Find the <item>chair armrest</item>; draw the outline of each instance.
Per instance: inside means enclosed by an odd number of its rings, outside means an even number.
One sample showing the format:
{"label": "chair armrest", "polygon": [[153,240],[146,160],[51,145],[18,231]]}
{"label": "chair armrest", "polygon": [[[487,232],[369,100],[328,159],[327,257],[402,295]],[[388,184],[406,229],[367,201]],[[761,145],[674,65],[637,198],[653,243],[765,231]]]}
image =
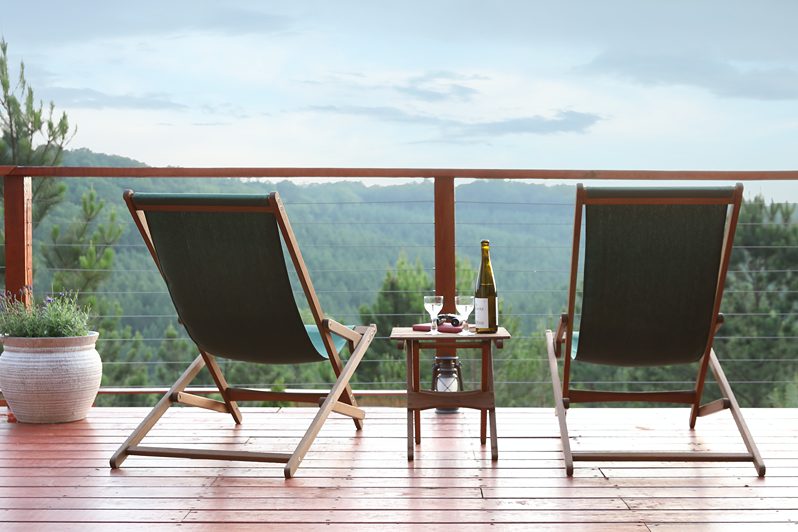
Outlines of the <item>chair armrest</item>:
{"label": "chair armrest", "polygon": [[356,343],[360,341],[362,335],[355,331],[331,319],[327,318],[322,321],[322,326],[331,332],[352,342]]}
{"label": "chair armrest", "polygon": [[566,327],[568,322],[568,315],[562,313],[557,327],[555,336],[554,341],[554,352],[556,357],[559,358],[561,354],[561,346],[565,341],[565,336],[567,331]]}

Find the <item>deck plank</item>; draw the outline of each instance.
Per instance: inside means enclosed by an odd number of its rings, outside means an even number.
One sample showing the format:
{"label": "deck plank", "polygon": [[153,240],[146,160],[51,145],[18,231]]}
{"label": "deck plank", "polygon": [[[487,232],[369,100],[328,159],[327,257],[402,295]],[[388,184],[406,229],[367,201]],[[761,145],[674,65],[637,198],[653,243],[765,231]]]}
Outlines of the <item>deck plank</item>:
{"label": "deck plank", "polygon": [[[4,530],[139,530],[144,522],[150,532],[178,527],[182,530],[259,530],[263,523],[274,523],[284,530],[373,530],[375,522],[390,524],[393,530],[448,530],[456,522],[459,531],[481,530],[490,524],[508,530],[595,531],[664,532],[702,530],[798,530],[798,409],[749,409],[744,412],[768,467],[768,476],[760,480],[749,463],[578,462],[573,479],[565,476],[556,423],[551,409],[514,408],[497,410],[500,460],[492,463],[489,448],[479,445],[479,414],[468,410],[452,416],[423,412],[423,439],[413,463],[406,462],[406,415],[402,408],[367,408],[366,428],[357,434],[348,419],[336,415],[321,431],[294,479],[284,480],[281,465],[132,456],[119,471],[108,468],[108,458],[147,412],[142,408],[94,408],[85,421],[59,425],[6,424],[0,407],[0,527]],[[686,428],[687,409],[573,409],[569,413],[573,449],[621,449],[739,451],[743,446],[730,417],[721,414],[700,419],[695,431]],[[183,408],[170,410],[144,442],[149,445],[202,447],[233,450],[288,451],[298,442],[316,410],[309,408],[244,408],[244,423],[236,427],[226,415]]]}

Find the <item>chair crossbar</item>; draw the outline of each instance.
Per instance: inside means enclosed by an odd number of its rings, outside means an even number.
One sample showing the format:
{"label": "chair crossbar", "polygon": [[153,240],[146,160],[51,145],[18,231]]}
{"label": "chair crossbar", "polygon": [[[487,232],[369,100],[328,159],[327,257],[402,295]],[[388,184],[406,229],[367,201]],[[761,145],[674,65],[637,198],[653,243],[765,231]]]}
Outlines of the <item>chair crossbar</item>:
{"label": "chair crossbar", "polygon": [[250,389],[240,388],[228,388],[227,393],[230,399],[236,401],[280,401],[310,403],[317,403],[326,399],[327,393],[323,392],[277,392],[269,390]]}
{"label": "chair crossbar", "polygon": [[731,408],[731,401],[727,398],[722,398],[706,404],[699,407],[697,415],[698,417],[702,417],[708,415],[727,409]]}
{"label": "chair crossbar", "polygon": [[172,401],[181,404],[188,406],[192,406],[206,409],[224,413],[228,413],[228,406],[223,402],[184,392],[177,392],[172,395]]}
{"label": "chair crossbar", "polygon": [[692,390],[676,391],[637,392],[633,391],[611,391],[589,390],[574,390],[572,389],[568,391],[569,403],[590,402],[632,402],[636,401],[692,404],[695,400],[695,392]]}
{"label": "chair crossbar", "polygon": [[169,447],[141,446],[132,446],[127,449],[127,454],[132,455],[177,458],[209,459],[214,460],[230,460],[260,462],[281,463],[287,463],[292,455],[288,453],[269,453],[245,451],[231,451],[204,449],[175,448]]}
{"label": "chair crossbar", "polygon": [[572,457],[574,461],[656,461],[711,462],[752,462],[753,456],[748,453],[727,453],[686,451],[682,452],[650,452],[642,451],[636,452],[614,451],[572,451]]}
{"label": "chair crossbar", "polygon": [[[361,420],[365,419],[365,411],[360,408],[352,406],[346,403],[340,401],[336,401],[332,407],[332,412],[347,416],[352,418]],[[319,407],[323,404],[325,399],[321,399],[319,402]]]}

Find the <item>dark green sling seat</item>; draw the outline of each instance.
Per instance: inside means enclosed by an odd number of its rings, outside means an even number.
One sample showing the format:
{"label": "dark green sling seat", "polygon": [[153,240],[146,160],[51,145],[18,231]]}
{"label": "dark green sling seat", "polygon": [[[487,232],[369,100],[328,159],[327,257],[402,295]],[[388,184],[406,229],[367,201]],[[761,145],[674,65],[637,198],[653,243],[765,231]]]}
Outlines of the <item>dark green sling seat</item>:
{"label": "dark green sling seat", "polygon": [[[224,358],[264,364],[290,364],[320,361],[328,357],[317,325],[305,325],[301,318],[290,283],[277,222],[274,215],[266,212],[182,211],[148,211],[147,221],[164,279],[180,319],[192,340],[204,351]],[[141,208],[168,205],[214,204],[214,200],[239,207],[268,205],[267,197],[252,195],[230,195],[226,196],[136,193],[136,202]],[[345,345],[345,339],[333,336],[337,352]]]}
{"label": "dark green sling seat", "polygon": [[[581,361],[622,366],[650,366],[696,362],[704,353],[710,333],[728,206],[724,204],[670,204],[658,205],[590,204],[585,207],[584,277],[581,322],[575,324],[579,330],[577,358]],[[710,198],[730,198],[731,188],[651,189],[588,188],[584,189],[588,199],[604,198],[680,196],[689,193],[691,197]]]}

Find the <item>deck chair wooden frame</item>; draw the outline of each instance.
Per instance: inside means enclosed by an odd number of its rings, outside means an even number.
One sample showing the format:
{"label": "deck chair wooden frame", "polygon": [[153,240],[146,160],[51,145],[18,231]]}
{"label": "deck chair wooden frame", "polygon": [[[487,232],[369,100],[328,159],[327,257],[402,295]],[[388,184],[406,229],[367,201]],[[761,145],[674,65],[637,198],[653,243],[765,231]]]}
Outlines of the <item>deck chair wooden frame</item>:
{"label": "deck chair wooden frame", "polygon": [[[580,183],[577,187],[571,267],[567,313],[561,315],[556,331],[546,330],[546,337],[549,365],[567,475],[573,476],[573,461],[716,461],[753,462],[759,477],[765,476],[765,465],[742,415],[741,411],[713,348],[714,337],[723,322],[723,316],[719,312],[737,221],[742,200],[742,184],[727,189],[727,194],[710,193],[697,194],[695,189],[658,189],[654,192],[641,192],[647,189],[606,189],[605,193],[591,194]],[[570,384],[571,353],[574,346],[574,322],[583,210],[592,205],[719,205],[727,205],[720,257],[711,316],[707,316],[706,344],[697,362],[697,375],[693,389],[682,391],[609,391],[573,389]],[[695,451],[677,452],[616,451],[600,452],[571,450],[565,414],[572,403],[635,401],[690,404],[689,428],[694,430],[696,418],[729,409],[747,449],[745,453],[724,453]],[[723,397],[707,404],[700,404],[708,368],[712,371]],[[559,376],[558,357],[563,359],[562,382]]]}
{"label": "deck chair wooden frame", "polygon": [[[189,202],[179,201],[173,204],[139,205],[135,192],[128,190],[124,192],[124,199],[143,238],[160,272],[164,273],[148,226],[147,212],[158,211],[203,212],[259,212],[271,214],[276,220],[283,243],[289,254],[320,335],[329,361],[337,378],[329,392],[277,392],[266,390],[235,388],[228,385],[214,355],[198,347],[199,354],[195,359],[110,459],[110,466],[116,470],[131,455],[284,463],[284,474],[286,478],[292,477],[330,413],[335,412],[352,418],[357,430],[362,429],[365,412],[358,407],[349,382],[375,335],[377,326],[349,328],[325,316],[320,305],[283,205],[277,193],[260,197],[258,202],[244,205],[219,201],[220,196],[214,196],[212,200],[204,201],[202,196],[194,196]],[[313,403],[320,406],[317,414],[292,453],[274,453],[143,446],[139,444],[170,406],[178,404],[192,406],[230,414],[236,424],[241,424],[242,416],[238,406],[238,401],[284,401]],[[222,402],[188,393],[184,390],[203,368],[207,368],[221,395]],[[350,352],[349,360],[343,365],[332,335],[345,340]]]}

